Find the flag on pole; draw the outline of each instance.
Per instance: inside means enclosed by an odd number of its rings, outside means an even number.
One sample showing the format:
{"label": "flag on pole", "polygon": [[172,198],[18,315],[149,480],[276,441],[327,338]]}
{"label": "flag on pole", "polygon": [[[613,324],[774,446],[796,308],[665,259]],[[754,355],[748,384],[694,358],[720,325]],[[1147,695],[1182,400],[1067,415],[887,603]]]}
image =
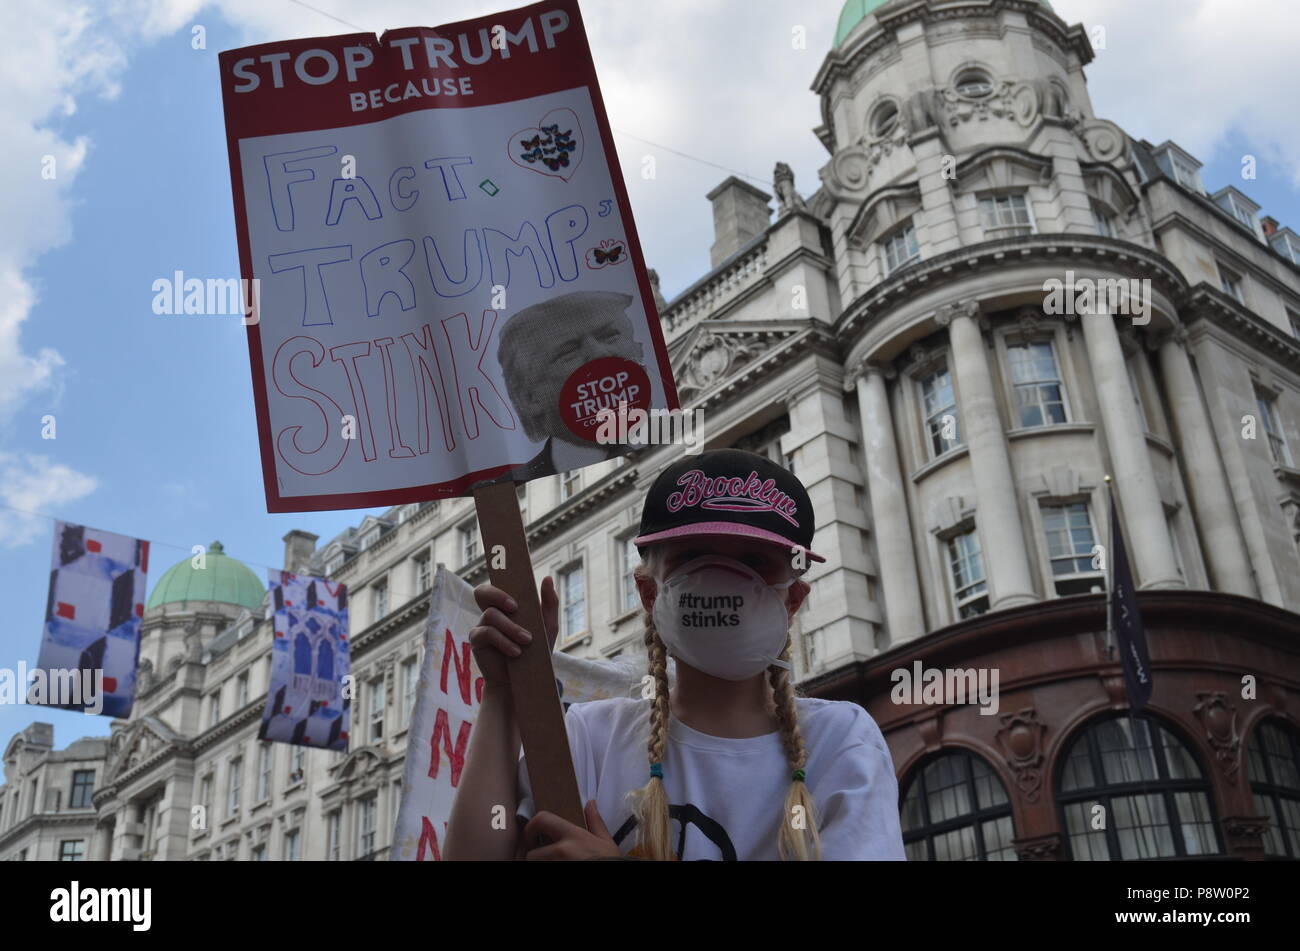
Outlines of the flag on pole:
{"label": "flag on pole", "polygon": [[1144,708],[1152,693],[1152,675],[1147,643],[1136,596],[1136,588],[1133,579],[1112,489],[1108,488],[1110,514],[1111,556],[1111,577],[1108,592],[1108,620],[1109,630],[1119,650],[1131,712],[1138,713]]}

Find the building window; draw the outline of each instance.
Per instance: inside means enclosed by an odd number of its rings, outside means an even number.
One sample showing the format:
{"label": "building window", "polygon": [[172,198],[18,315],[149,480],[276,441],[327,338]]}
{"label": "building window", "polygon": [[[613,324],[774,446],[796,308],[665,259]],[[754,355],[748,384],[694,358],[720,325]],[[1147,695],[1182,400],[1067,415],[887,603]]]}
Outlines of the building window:
{"label": "building window", "polygon": [[300,844],[301,840],[299,830],[293,829],[285,833],[284,848],[284,860],[289,861],[297,861],[301,859],[301,849]]}
{"label": "building window", "polygon": [[582,478],[582,469],[576,469],[565,472],[561,474],[561,500],[567,500],[571,498],[581,490]]}
{"label": "building window", "polygon": [[270,799],[273,749],[270,743],[263,742],[259,746],[259,770],[257,796],[257,801],[262,802]]}
{"label": "building window", "polygon": [[251,849],[250,859],[253,861],[267,861],[267,850],[265,844],[258,844]]}
{"label": "building window", "polygon": [[373,546],[380,538],[382,531],[381,526],[374,526],[362,535],[360,543],[360,547],[363,551]]}
{"label": "building window", "polygon": [[1098,234],[1105,237],[1112,238],[1117,237],[1114,215],[1094,202],[1091,207],[1094,223]]}
{"label": "building window", "polygon": [[237,679],[237,696],[236,707],[242,709],[249,701],[249,680],[247,672],[240,674]]}
{"label": "building window", "polygon": [[1240,274],[1223,265],[1218,265],[1221,281],[1221,287],[1223,292],[1243,305],[1246,304],[1242,278]]}
{"label": "building window", "polygon": [[389,591],[387,577],[372,585],[373,621],[378,622],[389,613]]}
{"label": "building window", "polygon": [[1248,747],[1248,772],[1256,814],[1269,816],[1270,825],[1264,839],[1265,855],[1300,860],[1300,737],[1282,722],[1264,721],[1252,732]]}
{"label": "building window", "polygon": [[220,687],[210,695],[209,706],[209,721],[210,727],[215,727],[221,720]]}
{"label": "building window", "polygon": [[935,458],[963,444],[956,411],[955,394],[949,369],[945,366],[922,378],[919,382],[931,458]]}
{"label": "building window", "polygon": [[200,782],[198,800],[198,804],[203,807],[205,820],[212,815],[212,795],[214,782],[212,774],[208,774],[203,776]]}
{"label": "building window", "polygon": [[1292,458],[1278,414],[1275,397],[1264,392],[1256,386],[1255,394],[1260,416],[1260,421],[1267,436],[1270,453],[1276,464],[1289,467],[1292,465]]}
{"label": "building window", "polygon": [[403,725],[409,725],[411,713],[412,713],[417,691],[419,670],[416,658],[410,658],[402,663],[401,672],[403,688],[402,721]]}
{"label": "building window", "polygon": [[954,599],[958,615],[962,620],[988,611],[988,595],[979,537],[974,527],[947,540],[948,556]]}
{"label": "building window", "polygon": [[80,861],[84,860],[84,840],[64,840],[60,842],[59,861]]}
{"label": "building window", "polygon": [[1205,194],[1202,186],[1199,171],[1196,166],[1188,162],[1172,152],[1168,152],[1168,169],[1180,186],[1200,194]]}
{"label": "building window", "polygon": [[583,566],[579,565],[561,573],[561,583],[560,587],[562,622],[562,638],[566,640],[582,634],[586,629],[585,583]]}
{"label": "building window", "polygon": [[879,139],[886,136],[896,128],[899,118],[899,110],[897,104],[892,101],[884,101],[872,112],[869,124],[872,135]]}
{"label": "building window", "polygon": [[1021,428],[1027,428],[1067,422],[1067,416],[1062,383],[1052,343],[1045,341],[1008,345],[1008,355],[1014,388],[1015,404]]}
{"label": "building window", "polygon": [[1014,833],[1010,804],[1005,787],[983,759],[967,752],[944,753],[924,767],[908,785],[901,807],[901,822],[906,856],[909,861],[1017,861],[1018,857],[1012,843]]}
{"label": "building window", "polygon": [[463,565],[470,565],[478,556],[479,552],[477,523],[470,523],[459,528],[461,544],[462,560]]}
{"label": "building window", "polygon": [[340,861],[341,837],[341,812],[337,810],[330,813],[327,817],[327,861]]}
{"label": "building window", "polygon": [[230,760],[228,776],[228,786],[227,817],[232,817],[237,815],[239,811],[242,775],[242,759]]}
{"label": "building window", "polygon": [[909,220],[906,224],[881,241],[886,275],[891,274],[905,265],[919,258],[919,247],[913,223]]}
{"label": "building window", "polygon": [[422,593],[429,590],[432,586],[433,573],[432,560],[431,556],[427,554],[416,559],[415,564],[417,593]]}
{"label": "building window", "polygon": [[1102,573],[1092,567],[1094,547],[1096,543],[1087,502],[1042,506],[1042,517],[1056,593],[1062,596],[1089,592]]}
{"label": "building window", "polygon": [[74,770],[72,778],[72,785],[68,804],[70,808],[88,808],[92,806],[91,796],[93,791],[95,770]]}
{"label": "building window", "polygon": [[[1167,729],[1149,718],[1125,716],[1094,723],[1074,742],[1061,771],[1059,801],[1065,820],[1071,857],[1076,860],[1130,860],[1211,855],[1221,853],[1209,796],[1210,785],[1187,747]],[[1107,821],[1101,829],[1094,820],[1099,808]]]}
{"label": "building window", "polygon": [[1032,215],[1023,192],[1003,195],[987,196],[979,199],[979,208],[981,223],[987,237],[1007,237],[1032,234],[1035,230]]}
{"label": "building window", "polygon": [[384,715],[385,700],[384,691],[384,680],[381,678],[368,683],[369,703],[370,742],[379,742],[383,737]]}
{"label": "building window", "polygon": [[324,570],[326,574],[332,576],[340,569],[346,560],[346,554],[340,553],[329,559]]}
{"label": "building window", "polygon": [[359,801],[360,813],[358,847],[359,858],[363,860],[373,858],[372,854],[375,850],[377,798],[374,794],[367,798]]}
{"label": "building window", "polygon": [[626,612],[636,609],[641,603],[635,582],[634,572],[641,560],[636,547],[633,543],[634,534],[621,540],[620,547],[620,567],[621,611]]}
{"label": "building window", "polygon": [[1288,310],[1287,313],[1290,327],[1292,332],[1295,337],[1300,338],[1300,315]]}
{"label": "building window", "polygon": [[289,782],[292,784],[302,780],[305,772],[305,747],[295,745],[291,748],[290,759],[290,767]]}
{"label": "building window", "polygon": [[956,90],[959,95],[972,99],[983,99],[993,94],[994,87],[989,75],[979,69],[971,69],[963,72],[957,79],[954,84]]}

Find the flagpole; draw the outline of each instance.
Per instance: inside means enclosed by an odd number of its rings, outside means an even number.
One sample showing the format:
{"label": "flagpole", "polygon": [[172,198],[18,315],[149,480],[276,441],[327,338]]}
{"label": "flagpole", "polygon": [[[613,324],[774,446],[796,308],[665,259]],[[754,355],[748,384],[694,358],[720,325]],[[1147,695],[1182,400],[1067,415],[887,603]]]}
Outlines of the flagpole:
{"label": "flagpole", "polygon": [[1105,474],[1104,479],[1106,485],[1108,509],[1107,518],[1107,531],[1108,535],[1105,561],[1106,607],[1107,658],[1113,661],[1115,654],[1115,641],[1113,627],[1113,588],[1114,552],[1115,548],[1114,531],[1115,526],[1113,489],[1111,475]]}

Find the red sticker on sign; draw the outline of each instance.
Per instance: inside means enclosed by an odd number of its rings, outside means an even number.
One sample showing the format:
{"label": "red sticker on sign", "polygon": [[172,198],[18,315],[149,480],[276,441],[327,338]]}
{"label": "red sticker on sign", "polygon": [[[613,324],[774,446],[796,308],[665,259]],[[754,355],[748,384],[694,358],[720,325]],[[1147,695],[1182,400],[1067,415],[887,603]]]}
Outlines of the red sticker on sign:
{"label": "red sticker on sign", "polygon": [[643,367],[628,359],[610,356],[589,362],[570,375],[562,388],[558,407],[560,415],[568,429],[582,439],[597,444],[602,422],[606,431],[614,434],[618,433],[618,415],[636,409],[644,411],[649,409],[651,397],[649,376]]}

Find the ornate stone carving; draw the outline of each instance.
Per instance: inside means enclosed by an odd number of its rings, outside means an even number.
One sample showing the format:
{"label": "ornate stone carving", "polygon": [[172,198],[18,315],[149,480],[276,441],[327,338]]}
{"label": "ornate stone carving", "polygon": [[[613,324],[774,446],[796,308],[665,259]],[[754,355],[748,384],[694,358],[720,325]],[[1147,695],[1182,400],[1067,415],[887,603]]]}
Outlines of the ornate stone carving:
{"label": "ornate stone carving", "polygon": [[868,128],[856,142],[834,156],[822,173],[823,180],[829,175],[828,185],[842,194],[846,192],[861,195],[867,188],[869,177],[881,160],[897,149],[905,148],[914,126],[914,114],[920,110],[924,123],[921,127],[932,125],[924,106],[919,104],[916,96],[903,107],[899,108],[896,122],[878,136]]}
{"label": "ornate stone carving", "polygon": [[660,277],[655,269],[648,269],[647,272],[657,310],[662,314],[667,307],[667,303],[661,291],[660,282]]}
{"label": "ornate stone carving", "polygon": [[148,658],[140,659],[137,669],[137,689],[140,694],[148,693],[152,688],[154,684],[154,677],[153,664]]}
{"label": "ornate stone carving", "polygon": [[709,389],[716,383],[732,374],[767,349],[758,343],[745,342],[730,334],[716,334],[705,330],[696,341],[688,357],[678,385],[679,398],[684,402]]}
{"label": "ornate stone carving", "polygon": [[1088,153],[1095,161],[1112,163],[1128,154],[1129,146],[1126,134],[1114,123],[1107,120],[1093,119],[1076,123],[1073,128],[1075,135],[1079,137]]}
{"label": "ornate stone carving", "polygon": [[939,326],[946,327],[951,323],[954,318],[962,316],[973,318],[979,313],[979,305],[977,301],[967,300],[942,306],[936,310],[934,317],[935,321]]}
{"label": "ornate stone carving", "polygon": [[1240,765],[1241,739],[1238,729],[1236,709],[1227,703],[1225,692],[1201,692],[1197,694],[1198,702],[1192,710],[1205,730],[1206,738],[1215,752],[1216,758],[1226,778],[1232,782]]}
{"label": "ornate stone carving", "polygon": [[1002,724],[997,734],[997,739],[1007,763],[1015,773],[1017,785],[1028,802],[1037,802],[1042,791],[1043,739],[1047,728],[1045,724],[1038,720],[1034,708],[1025,708],[1013,714],[1002,714],[998,717]]}
{"label": "ornate stone carving", "polygon": [[1040,112],[1040,92],[1031,84],[1001,80],[995,82],[991,95],[980,97],[963,95],[954,87],[945,87],[939,90],[941,105],[949,125],[954,126],[975,119],[986,122],[990,117],[1011,119],[1024,127],[1030,126],[1038,119]]}
{"label": "ornate stone carving", "polygon": [[1022,861],[1035,861],[1054,860],[1059,857],[1060,849],[1060,837],[1057,833],[1033,838],[1012,840],[1016,850],[1018,859]]}
{"label": "ornate stone carving", "polygon": [[790,166],[783,162],[777,162],[774,171],[774,188],[779,204],[777,215],[779,216],[793,209],[801,209],[806,207],[804,200],[795,189],[794,174]]}

